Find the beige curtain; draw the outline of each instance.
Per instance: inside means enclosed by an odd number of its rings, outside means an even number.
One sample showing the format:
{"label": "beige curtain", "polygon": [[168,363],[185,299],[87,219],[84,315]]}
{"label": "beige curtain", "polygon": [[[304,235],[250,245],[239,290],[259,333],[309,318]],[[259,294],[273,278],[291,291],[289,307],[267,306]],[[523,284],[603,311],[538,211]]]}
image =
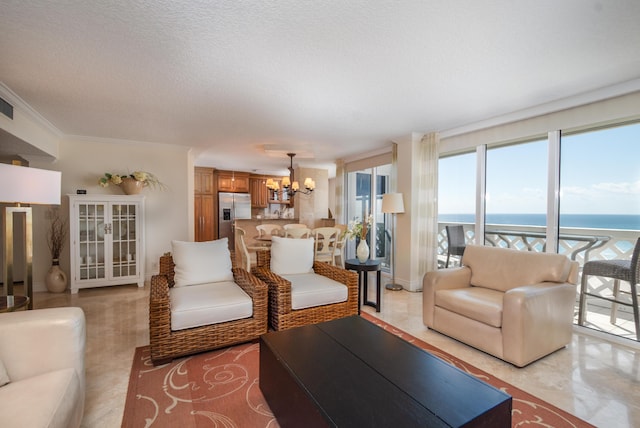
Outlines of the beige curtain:
{"label": "beige curtain", "polygon": [[418,221],[413,223],[418,228],[417,233],[419,244],[418,268],[421,276],[428,271],[437,270],[438,222],[437,218],[438,210],[437,200],[438,184],[438,169],[439,137],[438,133],[431,133],[423,136],[417,151],[418,158],[416,163],[417,167],[418,192],[412,192],[414,196],[418,198],[418,203],[416,204]]}
{"label": "beige curtain", "polygon": [[335,193],[335,211],[334,215],[337,224],[346,224],[348,223],[344,217],[344,202],[345,194],[344,196],[345,169],[345,165],[343,160],[340,159],[336,161]]}

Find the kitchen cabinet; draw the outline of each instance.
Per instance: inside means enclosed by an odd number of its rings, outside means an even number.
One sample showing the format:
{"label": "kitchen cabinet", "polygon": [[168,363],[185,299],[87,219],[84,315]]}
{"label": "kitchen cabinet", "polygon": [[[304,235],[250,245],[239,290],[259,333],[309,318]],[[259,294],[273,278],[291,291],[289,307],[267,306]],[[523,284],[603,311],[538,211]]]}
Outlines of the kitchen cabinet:
{"label": "kitchen cabinet", "polygon": [[195,167],[194,171],[195,175],[194,180],[194,188],[195,194],[214,194],[213,177],[213,168],[199,167]]}
{"label": "kitchen cabinet", "polygon": [[210,241],[215,239],[215,203],[214,174],[212,168],[196,167],[194,173],[194,225],[195,231],[194,238],[196,242]]}
{"label": "kitchen cabinet", "polygon": [[269,190],[266,186],[266,177],[251,177],[250,182],[251,204],[252,208],[268,208],[269,202]]}
{"label": "kitchen cabinet", "polygon": [[144,242],[144,196],[138,195],[69,195],[71,259],[70,257],[71,276],[70,281],[72,294],[78,293],[78,289],[85,288],[130,284],[137,284],[139,288],[144,286],[145,247]]}
{"label": "kitchen cabinet", "polygon": [[249,173],[245,173],[226,171],[218,171],[217,176],[217,184],[219,192],[238,192],[247,193],[250,191],[249,186]]}

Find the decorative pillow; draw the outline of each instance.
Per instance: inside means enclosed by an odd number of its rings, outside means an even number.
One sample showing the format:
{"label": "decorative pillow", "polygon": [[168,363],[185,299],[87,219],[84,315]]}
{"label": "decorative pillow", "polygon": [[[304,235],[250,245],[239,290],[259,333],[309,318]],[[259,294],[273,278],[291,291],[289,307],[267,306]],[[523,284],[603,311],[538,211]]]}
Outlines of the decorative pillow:
{"label": "decorative pillow", "polygon": [[0,361],[0,387],[10,383],[10,379],[6,371],[6,369],[1,359]]}
{"label": "decorative pillow", "polygon": [[272,240],[270,265],[273,272],[279,275],[296,274],[308,273],[313,272],[314,252],[314,239],[297,239],[285,238],[273,236]]}
{"label": "decorative pillow", "polygon": [[219,282],[226,281],[233,281],[232,265],[227,238],[223,238],[215,241],[197,242],[172,241],[172,255],[175,266],[175,286],[178,287],[198,284]]}

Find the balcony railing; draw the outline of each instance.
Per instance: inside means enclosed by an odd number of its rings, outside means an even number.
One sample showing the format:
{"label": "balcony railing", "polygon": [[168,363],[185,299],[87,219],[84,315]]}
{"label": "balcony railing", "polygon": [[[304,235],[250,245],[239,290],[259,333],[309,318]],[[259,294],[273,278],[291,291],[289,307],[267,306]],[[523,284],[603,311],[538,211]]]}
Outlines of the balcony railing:
{"label": "balcony railing", "polygon": [[[566,255],[579,263],[581,268],[587,260],[631,259],[634,246],[640,232],[633,230],[605,229],[561,228],[558,243],[558,253]],[[467,242],[483,245],[492,245],[526,251],[546,251],[545,227],[535,226],[485,224],[485,240],[475,240],[474,229],[476,225],[468,223],[439,223],[438,246],[439,261],[446,259],[447,249],[447,241],[445,227],[450,224],[460,224],[464,226]],[[588,299],[587,325],[596,329],[629,338],[635,339],[635,331],[632,319],[632,308],[625,306],[618,306],[618,320],[609,320],[610,303],[601,299]],[[593,292],[610,296],[614,280],[590,275],[587,287]],[[579,284],[576,295],[576,320],[577,320]],[[609,321],[615,321],[614,325]],[[628,286],[623,283],[622,287]]]}

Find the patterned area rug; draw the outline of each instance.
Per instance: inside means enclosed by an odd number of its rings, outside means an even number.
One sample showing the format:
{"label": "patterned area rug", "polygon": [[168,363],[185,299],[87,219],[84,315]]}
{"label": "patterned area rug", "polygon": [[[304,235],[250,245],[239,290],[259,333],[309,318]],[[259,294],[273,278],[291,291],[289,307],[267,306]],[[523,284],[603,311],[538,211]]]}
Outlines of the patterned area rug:
{"label": "patterned area rug", "polygon": [[[259,373],[259,346],[256,342],[241,345],[175,360],[171,363],[157,367],[151,365],[148,346],[136,348],[131,372],[123,419],[122,427],[175,427],[274,428],[279,426],[262,395],[258,385]],[[453,365],[504,391],[513,397],[512,426],[567,427],[592,427],[588,423],[493,376],[429,344],[370,315],[363,313],[364,318]]]}

